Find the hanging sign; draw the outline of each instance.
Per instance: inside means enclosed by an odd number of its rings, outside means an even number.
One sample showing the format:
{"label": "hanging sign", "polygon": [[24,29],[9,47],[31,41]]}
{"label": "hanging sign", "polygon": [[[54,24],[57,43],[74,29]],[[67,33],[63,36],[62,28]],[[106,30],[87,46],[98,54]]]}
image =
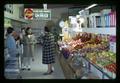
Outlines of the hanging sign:
{"label": "hanging sign", "polygon": [[33,18],[39,20],[51,20],[51,10],[47,10],[39,9],[35,9],[33,10],[34,14]]}
{"label": "hanging sign", "polygon": [[33,20],[51,20],[51,10],[47,10],[39,9],[25,8],[24,13],[25,20],[26,19],[30,20],[28,19]]}

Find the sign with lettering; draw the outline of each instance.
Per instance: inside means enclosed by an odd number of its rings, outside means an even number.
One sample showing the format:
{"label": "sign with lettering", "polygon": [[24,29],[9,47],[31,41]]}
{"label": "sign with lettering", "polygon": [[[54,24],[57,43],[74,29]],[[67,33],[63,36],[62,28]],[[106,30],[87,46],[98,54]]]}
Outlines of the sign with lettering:
{"label": "sign with lettering", "polygon": [[25,11],[25,20],[27,18],[28,19],[41,20],[51,20],[51,10],[47,10],[39,9],[32,9],[32,12],[30,8],[24,8],[28,10],[24,10],[28,12],[26,13]]}

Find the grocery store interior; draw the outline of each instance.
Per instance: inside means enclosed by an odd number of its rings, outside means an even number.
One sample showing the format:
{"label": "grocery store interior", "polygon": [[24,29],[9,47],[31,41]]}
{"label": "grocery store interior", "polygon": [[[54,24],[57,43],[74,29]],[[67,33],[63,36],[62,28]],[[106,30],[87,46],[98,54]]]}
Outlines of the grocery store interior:
{"label": "grocery store interior", "polygon": [[[6,4],[4,7],[4,43],[5,41],[4,50],[4,77],[7,79],[115,79],[116,77],[116,6],[114,5],[94,4],[88,4],[84,5],[78,4],[50,4],[44,3],[46,4]],[[30,59],[30,67],[29,69],[23,68],[22,64],[23,64],[22,60],[27,49],[23,49],[24,45],[25,44],[19,44],[19,47],[17,41],[16,42],[17,53],[15,57],[13,57],[10,53],[9,55],[9,50],[6,43],[8,41],[7,30],[10,27],[14,28],[14,35],[11,35],[15,38],[14,39],[19,36],[22,32],[21,31],[22,28],[27,29],[25,28],[30,27],[31,30],[34,35],[36,42],[34,45],[34,52],[33,54],[34,60]],[[52,69],[54,71],[46,75],[44,74],[47,70],[48,68],[47,64],[43,64],[42,62],[43,58],[43,38],[45,34],[44,27],[46,26],[50,29],[50,33],[53,34],[54,38],[55,46],[55,63],[52,64]],[[27,58],[24,62],[28,62]]]}

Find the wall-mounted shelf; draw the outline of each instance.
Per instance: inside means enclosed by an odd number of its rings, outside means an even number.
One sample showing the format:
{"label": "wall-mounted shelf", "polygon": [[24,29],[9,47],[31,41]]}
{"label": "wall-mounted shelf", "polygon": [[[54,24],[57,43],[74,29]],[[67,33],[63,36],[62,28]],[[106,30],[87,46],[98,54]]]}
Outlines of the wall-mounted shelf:
{"label": "wall-mounted shelf", "polygon": [[111,27],[109,28],[82,28],[82,32],[94,33],[103,34],[116,35],[116,27]]}
{"label": "wall-mounted shelf", "polygon": [[[116,37],[116,27],[111,27],[109,28],[82,28],[82,31],[76,31],[79,32],[84,32],[91,33],[104,34],[115,35]],[[75,30],[70,28],[69,31],[71,32],[73,32]],[[73,31],[71,31],[71,30],[72,30]]]}
{"label": "wall-mounted shelf", "polygon": [[27,21],[26,20],[13,17],[8,17],[10,16],[6,15],[3,17],[10,19],[22,22],[27,23],[29,22]]}

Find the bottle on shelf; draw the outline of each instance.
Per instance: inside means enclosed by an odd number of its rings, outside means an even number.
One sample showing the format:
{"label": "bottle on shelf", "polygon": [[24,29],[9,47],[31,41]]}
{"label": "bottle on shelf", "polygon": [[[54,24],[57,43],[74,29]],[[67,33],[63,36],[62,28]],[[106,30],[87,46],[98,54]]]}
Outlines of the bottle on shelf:
{"label": "bottle on shelf", "polygon": [[101,14],[101,27],[105,27],[105,15]]}
{"label": "bottle on shelf", "polygon": [[100,23],[101,25],[100,20],[100,15],[101,17],[100,13],[92,13],[92,15],[91,13],[89,17],[90,21],[90,25],[91,23],[90,27],[95,28],[100,27]]}
{"label": "bottle on shelf", "polygon": [[111,11],[109,14],[110,18],[110,27],[116,27],[116,12],[115,11]]}
{"label": "bottle on shelf", "polygon": [[113,26],[117,27],[116,26],[116,11],[114,11],[113,14]]}
{"label": "bottle on shelf", "polygon": [[101,12],[101,17],[102,15],[101,20],[101,26],[104,27],[109,27],[110,25],[110,16],[108,15],[111,11],[111,9],[103,9]]}
{"label": "bottle on shelf", "polygon": [[116,52],[116,36],[110,36],[109,42],[110,46],[110,51],[114,52],[115,54]]}
{"label": "bottle on shelf", "polygon": [[96,27],[99,27],[97,28],[101,27],[101,17],[100,16],[96,16]]}

